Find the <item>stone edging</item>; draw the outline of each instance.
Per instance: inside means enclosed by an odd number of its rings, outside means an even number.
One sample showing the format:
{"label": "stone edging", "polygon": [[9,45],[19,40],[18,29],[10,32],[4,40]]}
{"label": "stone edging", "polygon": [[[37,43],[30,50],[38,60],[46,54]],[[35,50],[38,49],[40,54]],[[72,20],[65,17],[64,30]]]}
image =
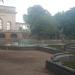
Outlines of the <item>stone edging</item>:
{"label": "stone edging", "polygon": [[0,49],[5,50],[36,50],[46,52],[54,54],[60,52],[62,51],[56,50],[58,49],[48,47],[38,46],[28,46],[24,47],[16,46],[0,46]]}
{"label": "stone edging", "polygon": [[46,68],[50,71],[56,72],[54,73],[57,75],[75,75],[75,70],[64,66],[62,65],[60,65],[56,63],[50,61],[46,61]]}

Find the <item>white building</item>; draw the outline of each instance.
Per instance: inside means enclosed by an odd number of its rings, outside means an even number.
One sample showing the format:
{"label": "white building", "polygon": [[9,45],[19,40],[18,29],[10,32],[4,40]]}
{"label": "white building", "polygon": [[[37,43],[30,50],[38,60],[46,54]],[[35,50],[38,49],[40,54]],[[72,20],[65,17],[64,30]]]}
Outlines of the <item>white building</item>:
{"label": "white building", "polygon": [[7,6],[0,5],[0,44],[2,45],[3,44],[7,44],[15,42],[23,38],[21,32],[20,33],[19,28],[23,25],[25,24],[23,23],[16,22],[16,8],[15,7]]}

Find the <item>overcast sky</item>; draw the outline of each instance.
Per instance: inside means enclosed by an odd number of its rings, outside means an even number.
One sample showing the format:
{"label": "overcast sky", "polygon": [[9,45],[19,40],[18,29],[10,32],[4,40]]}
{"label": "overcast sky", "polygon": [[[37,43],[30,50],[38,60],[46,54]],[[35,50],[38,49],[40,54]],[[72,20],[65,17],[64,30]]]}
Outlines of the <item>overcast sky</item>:
{"label": "overcast sky", "polygon": [[[9,5],[17,7],[16,8],[17,13],[18,12],[16,20],[20,22],[23,22],[22,17],[23,14],[26,13],[27,13],[27,8],[34,5],[40,5],[44,8],[46,9],[53,15],[58,12],[65,11],[73,7],[75,7],[75,0],[3,0],[5,1],[4,5]],[[0,4],[2,4],[1,2]]]}

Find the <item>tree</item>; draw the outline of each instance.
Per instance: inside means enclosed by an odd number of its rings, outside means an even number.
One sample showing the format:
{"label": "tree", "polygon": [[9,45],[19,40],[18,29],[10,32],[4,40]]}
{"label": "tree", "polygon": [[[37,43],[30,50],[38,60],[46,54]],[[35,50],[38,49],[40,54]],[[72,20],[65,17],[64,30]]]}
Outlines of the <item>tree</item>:
{"label": "tree", "polygon": [[54,37],[57,31],[57,26],[56,26],[53,18],[49,12],[41,7],[42,6],[37,5],[33,5],[35,6],[28,8],[28,14],[25,14],[23,17],[25,22],[28,23],[29,26],[31,31],[31,34],[39,38],[49,38]]}
{"label": "tree", "polygon": [[69,10],[65,12],[56,14],[54,17],[55,17],[59,25],[59,28],[62,29],[63,29],[63,34],[67,37],[71,39],[75,39],[75,7],[74,7]]}

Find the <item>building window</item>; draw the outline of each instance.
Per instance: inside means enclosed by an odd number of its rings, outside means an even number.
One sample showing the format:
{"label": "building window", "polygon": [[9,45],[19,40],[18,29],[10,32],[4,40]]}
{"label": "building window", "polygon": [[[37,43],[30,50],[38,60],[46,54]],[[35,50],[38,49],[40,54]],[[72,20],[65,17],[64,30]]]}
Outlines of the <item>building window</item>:
{"label": "building window", "polygon": [[7,30],[10,30],[11,28],[11,23],[9,22],[7,22]]}
{"label": "building window", "polygon": [[17,38],[17,34],[13,33],[11,34],[11,38]]}
{"label": "building window", "polygon": [[0,38],[5,38],[5,34],[1,33],[0,34]]}
{"label": "building window", "polygon": [[3,22],[1,18],[0,20],[0,30],[2,30],[3,26]]}

